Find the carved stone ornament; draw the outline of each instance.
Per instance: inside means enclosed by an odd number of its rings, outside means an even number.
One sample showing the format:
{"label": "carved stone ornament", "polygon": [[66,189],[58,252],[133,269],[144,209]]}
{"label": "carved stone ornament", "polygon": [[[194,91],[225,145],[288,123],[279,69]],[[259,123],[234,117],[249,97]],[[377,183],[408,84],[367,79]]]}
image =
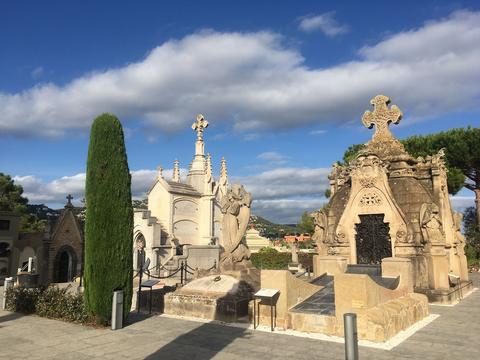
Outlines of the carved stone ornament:
{"label": "carved stone ornament", "polygon": [[375,192],[367,192],[369,193],[365,193],[360,200],[360,205],[363,206],[378,206],[382,204],[382,201],[379,195]]}
{"label": "carved stone ornament", "polygon": [[422,231],[423,239],[426,244],[426,242],[435,243],[444,242],[445,236],[441,219],[439,214],[439,210],[438,206],[434,203],[423,203],[420,212],[420,224]]}
{"label": "carved stone ornament", "polygon": [[330,246],[327,251],[327,254],[333,256],[337,255],[338,254],[338,250],[334,247]]}
{"label": "carved stone ornament", "polygon": [[311,240],[314,240],[318,248],[324,247],[324,243],[326,242],[327,227],[327,223],[328,219],[325,211],[321,210],[320,211],[316,211],[311,214],[314,224],[314,233]]}
{"label": "carved stone ornament", "polygon": [[401,243],[405,243],[408,242],[407,233],[407,232],[401,229],[396,232],[396,241]]}
{"label": "carved stone ornament", "polygon": [[335,242],[340,243],[344,243],[346,240],[346,235],[345,233],[341,231],[337,231],[337,233],[335,235]]}
{"label": "carved stone ornament", "polygon": [[375,185],[375,178],[361,178],[359,181],[362,187],[369,188],[374,187]]}

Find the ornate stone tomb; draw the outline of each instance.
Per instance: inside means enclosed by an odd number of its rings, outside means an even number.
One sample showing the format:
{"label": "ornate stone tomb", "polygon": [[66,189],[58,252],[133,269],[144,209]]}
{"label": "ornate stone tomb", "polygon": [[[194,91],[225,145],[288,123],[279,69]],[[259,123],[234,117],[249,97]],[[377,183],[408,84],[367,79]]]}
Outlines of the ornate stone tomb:
{"label": "ornate stone tomb", "polygon": [[[406,152],[402,143],[393,136],[389,128],[390,123],[398,124],[404,115],[396,105],[389,107],[390,99],[382,94],[370,100],[374,111],[366,111],[361,120],[367,128],[376,128],[372,138],[360,151],[354,160],[344,166],[335,163],[329,177],[332,196],[326,208],[313,214],[315,226],[314,239],[317,243],[319,252],[318,262],[321,257],[335,256],[346,259],[349,264],[380,264],[383,258],[396,257],[412,259],[415,291],[427,294],[431,301],[452,301],[458,292],[449,281],[449,274],[459,277],[461,281],[460,287],[465,289],[470,287],[464,251],[465,242],[460,232],[460,216],[453,211],[448,194],[445,162],[443,150],[432,156],[415,158]],[[319,269],[325,267],[318,264]]]}

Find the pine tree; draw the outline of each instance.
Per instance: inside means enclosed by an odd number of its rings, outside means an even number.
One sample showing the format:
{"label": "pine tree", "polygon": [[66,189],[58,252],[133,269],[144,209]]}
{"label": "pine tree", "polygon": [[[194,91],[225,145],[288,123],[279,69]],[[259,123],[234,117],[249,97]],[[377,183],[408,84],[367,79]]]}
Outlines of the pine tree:
{"label": "pine tree", "polygon": [[98,322],[105,324],[111,319],[112,295],[114,290],[124,290],[124,318],[128,315],[131,306],[132,292],[132,269],[133,213],[131,195],[131,181],[125,148],[123,130],[120,122],[113,114],[102,114],[94,120],[91,130],[87,164],[86,187],[86,196],[87,212],[85,228],[85,300],[88,311],[95,316]]}

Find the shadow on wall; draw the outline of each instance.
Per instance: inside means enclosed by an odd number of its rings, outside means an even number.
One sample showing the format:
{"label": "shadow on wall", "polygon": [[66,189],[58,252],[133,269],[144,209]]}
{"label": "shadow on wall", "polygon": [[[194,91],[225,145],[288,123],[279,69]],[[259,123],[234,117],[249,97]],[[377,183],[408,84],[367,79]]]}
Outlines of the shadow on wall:
{"label": "shadow on wall", "polygon": [[226,347],[237,339],[242,338],[249,338],[252,334],[243,328],[229,327],[208,323],[201,325],[187,333],[179,336],[169,343],[162,347],[152,354],[144,358],[147,359],[186,359],[205,360],[212,359]]}

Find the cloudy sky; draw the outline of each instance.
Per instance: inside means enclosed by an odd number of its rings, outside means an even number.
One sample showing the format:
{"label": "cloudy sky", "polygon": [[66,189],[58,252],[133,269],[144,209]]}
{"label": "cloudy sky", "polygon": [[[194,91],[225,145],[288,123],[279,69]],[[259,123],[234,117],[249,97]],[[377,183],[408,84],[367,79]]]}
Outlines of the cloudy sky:
{"label": "cloudy sky", "polygon": [[[326,202],[323,193],[328,185],[327,174],[332,163],[340,158],[350,144],[368,141],[373,132],[363,127],[360,120],[372,97],[380,93],[387,95],[404,111],[404,120],[392,130],[400,138],[458,127],[480,126],[480,3],[463,1],[397,2],[363,1],[361,8],[348,2],[292,1],[233,2],[217,1],[136,2],[56,1],[0,2],[0,171],[9,174],[22,184],[31,203],[44,203],[54,207],[62,206],[67,193],[72,193],[79,201],[83,196],[85,167],[89,128],[94,117],[103,112],[114,112],[123,122],[135,197],[141,198],[153,180],[158,164],[169,170],[177,157],[185,170],[192,158],[195,137],[190,127],[197,113],[203,113],[211,124],[205,133],[206,149],[213,156],[214,170],[218,172],[221,156],[227,157],[230,179],[244,183],[255,197],[254,212],[276,222],[296,222],[303,210],[313,210]],[[463,189],[453,200],[458,208],[473,204],[473,194]]]}

